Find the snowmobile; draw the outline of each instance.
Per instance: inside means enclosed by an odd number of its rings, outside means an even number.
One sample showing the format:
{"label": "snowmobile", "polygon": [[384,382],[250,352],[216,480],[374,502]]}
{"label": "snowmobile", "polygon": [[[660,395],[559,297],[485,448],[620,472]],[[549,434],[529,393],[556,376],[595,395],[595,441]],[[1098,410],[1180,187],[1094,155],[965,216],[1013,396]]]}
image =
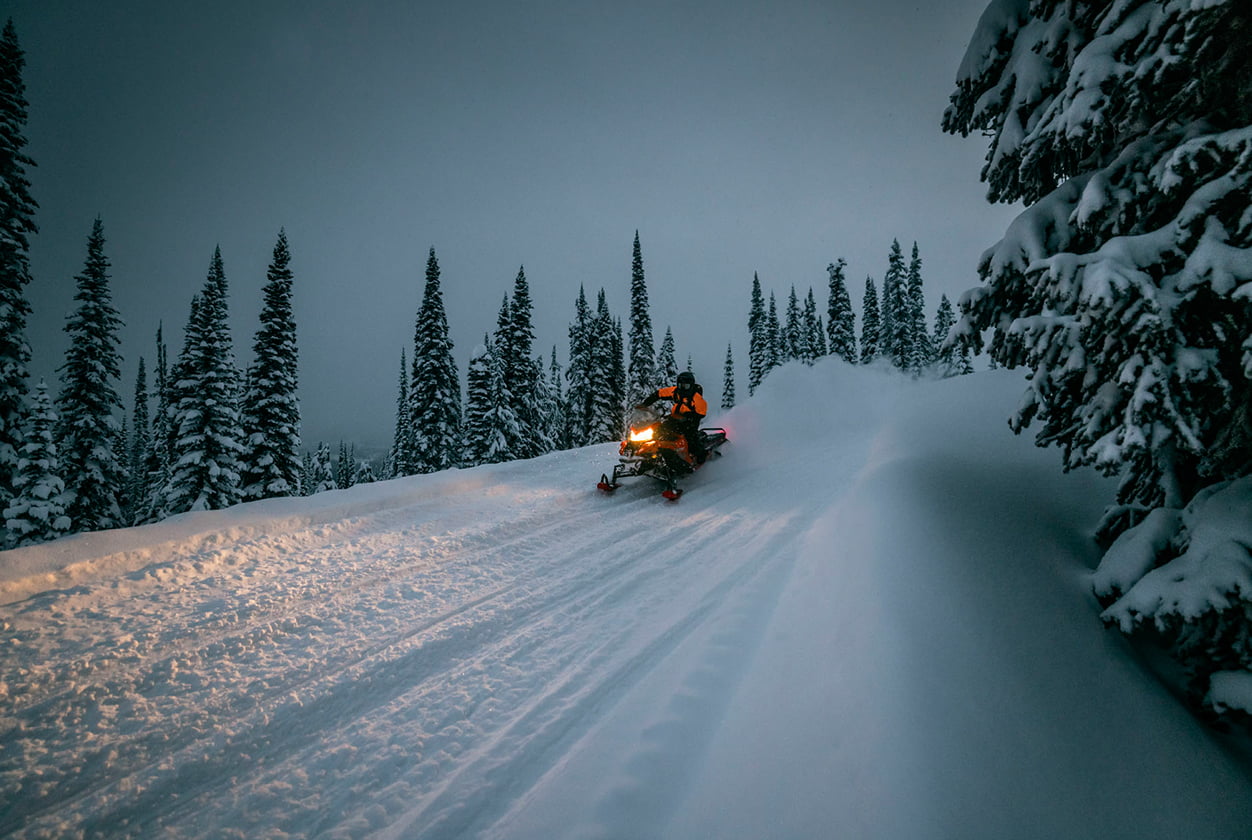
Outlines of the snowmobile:
{"label": "snowmobile", "polygon": [[[635,407],[628,418],[628,432],[619,449],[620,462],[615,465],[611,475],[603,474],[597,486],[600,490],[610,493],[619,488],[621,479],[638,476],[647,476],[665,485],[661,495],[669,501],[677,500],[684,491],[675,484],[677,479],[691,474],[701,466],[690,452],[687,439],[673,424],[665,422],[670,418],[649,407]],[[699,429],[706,455],[706,461],[721,455],[719,449],[727,440],[726,429],[718,427]]]}

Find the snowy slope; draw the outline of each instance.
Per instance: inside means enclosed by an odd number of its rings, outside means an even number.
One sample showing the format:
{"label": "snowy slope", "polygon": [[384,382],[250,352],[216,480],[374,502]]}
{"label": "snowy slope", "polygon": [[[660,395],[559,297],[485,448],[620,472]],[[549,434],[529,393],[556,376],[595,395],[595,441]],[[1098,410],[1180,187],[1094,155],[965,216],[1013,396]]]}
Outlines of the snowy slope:
{"label": "snowy slope", "polygon": [[265,502],[0,554],[0,836],[499,838],[1241,838],[1252,823],[1252,774],[1144,672],[1119,636],[1101,629],[1089,587],[1093,550],[1085,537],[1111,490],[1092,475],[1060,475],[1056,456],[1010,435],[1003,420],[1023,386],[1005,372],[923,385],[833,362],[776,371],[754,399],[720,419],[731,431],[727,454],[689,481],[682,500],[668,504],[644,483],[602,497],[593,481],[614,462],[613,444],[504,465],[405,479],[302,499]]}

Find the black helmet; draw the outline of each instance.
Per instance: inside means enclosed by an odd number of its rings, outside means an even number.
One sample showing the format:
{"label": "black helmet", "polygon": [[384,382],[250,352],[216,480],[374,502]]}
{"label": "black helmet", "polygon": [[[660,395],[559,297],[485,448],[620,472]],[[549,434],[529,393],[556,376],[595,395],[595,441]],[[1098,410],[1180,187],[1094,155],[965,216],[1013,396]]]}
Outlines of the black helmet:
{"label": "black helmet", "polygon": [[696,381],[694,375],[691,371],[684,371],[677,374],[677,385],[694,385]]}

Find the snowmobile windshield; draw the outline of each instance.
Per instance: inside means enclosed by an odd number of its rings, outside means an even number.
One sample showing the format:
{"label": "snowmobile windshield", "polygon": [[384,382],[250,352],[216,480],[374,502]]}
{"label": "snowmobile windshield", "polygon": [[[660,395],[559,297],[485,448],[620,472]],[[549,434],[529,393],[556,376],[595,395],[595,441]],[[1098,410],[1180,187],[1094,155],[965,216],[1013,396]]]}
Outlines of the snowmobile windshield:
{"label": "snowmobile windshield", "polygon": [[628,418],[628,425],[633,430],[637,430],[656,423],[663,416],[650,407],[635,407],[631,412]]}

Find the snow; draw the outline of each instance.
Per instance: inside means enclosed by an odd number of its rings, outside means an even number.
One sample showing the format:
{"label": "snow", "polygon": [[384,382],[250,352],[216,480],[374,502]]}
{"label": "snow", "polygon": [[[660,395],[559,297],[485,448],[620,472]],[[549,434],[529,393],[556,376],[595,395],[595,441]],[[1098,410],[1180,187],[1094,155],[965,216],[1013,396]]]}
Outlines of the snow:
{"label": "snow", "polygon": [[[1055,455],[1011,434],[1004,420],[1023,384],[1005,370],[923,384],[830,360],[776,369],[751,400],[719,418],[732,442],[669,504],[648,484],[628,484],[609,497],[592,488],[616,458],[614,445],[175,517],[148,527],[82,535],[0,556],[0,835],[17,837],[642,838],[1228,838],[1246,835],[1252,809],[1250,767],[1147,674],[1120,634],[1103,629],[1091,587],[1096,551],[1088,537],[1113,489],[1090,471],[1062,474]],[[1244,681],[1236,674],[1213,684],[1225,703],[1237,704]]]}

